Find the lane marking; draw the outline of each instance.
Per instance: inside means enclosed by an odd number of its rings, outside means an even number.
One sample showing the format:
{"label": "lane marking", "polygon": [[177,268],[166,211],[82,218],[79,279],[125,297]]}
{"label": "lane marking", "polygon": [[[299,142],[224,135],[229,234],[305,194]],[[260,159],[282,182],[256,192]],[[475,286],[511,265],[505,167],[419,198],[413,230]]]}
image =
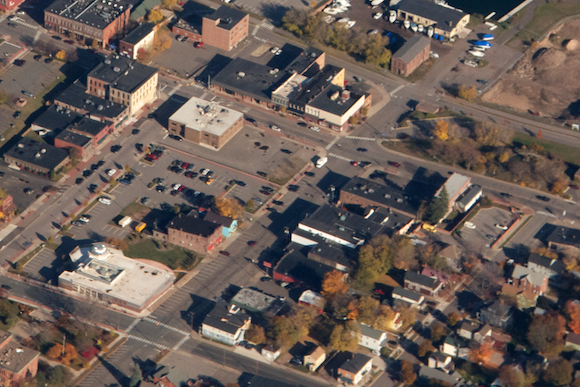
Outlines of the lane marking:
{"label": "lane marking", "polygon": [[405,87],[405,85],[401,85],[399,86],[395,89],[389,93],[392,97],[393,96],[399,91]]}

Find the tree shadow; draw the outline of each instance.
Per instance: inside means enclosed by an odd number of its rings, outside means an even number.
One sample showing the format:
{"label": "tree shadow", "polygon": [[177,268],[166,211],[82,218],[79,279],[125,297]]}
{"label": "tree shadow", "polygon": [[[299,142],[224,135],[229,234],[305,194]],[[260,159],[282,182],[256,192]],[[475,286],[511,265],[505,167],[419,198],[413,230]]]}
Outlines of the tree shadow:
{"label": "tree shadow", "polygon": [[260,13],[265,17],[271,20],[274,24],[279,25],[281,22],[283,17],[290,8],[271,2],[263,2],[260,6]]}
{"label": "tree shadow", "polygon": [[98,355],[97,354],[97,358],[101,361],[102,364],[113,377],[118,381],[121,386],[129,386],[129,384],[131,380],[131,378],[126,375],[120,370],[104,358]]}

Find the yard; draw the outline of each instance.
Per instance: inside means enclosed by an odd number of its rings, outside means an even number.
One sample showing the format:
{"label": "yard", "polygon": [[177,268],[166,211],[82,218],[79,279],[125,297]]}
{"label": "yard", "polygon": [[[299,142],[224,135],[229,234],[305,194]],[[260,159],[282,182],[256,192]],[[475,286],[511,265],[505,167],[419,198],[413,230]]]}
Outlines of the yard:
{"label": "yard", "polygon": [[173,270],[191,270],[202,260],[196,253],[184,249],[180,247],[161,243],[148,238],[136,238],[132,240],[127,237],[128,249],[124,250],[125,256],[132,258],[145,258],[159,262],[167,266]]}
{"label": "yard", "polygon": [[532,39],[537,40],[559,21],[566,17],[578,14],[580,14],[580,4],[573,2],[548,2],[536,7],[532,21],[525,26],[516,36],[519,39],[524,42]]}

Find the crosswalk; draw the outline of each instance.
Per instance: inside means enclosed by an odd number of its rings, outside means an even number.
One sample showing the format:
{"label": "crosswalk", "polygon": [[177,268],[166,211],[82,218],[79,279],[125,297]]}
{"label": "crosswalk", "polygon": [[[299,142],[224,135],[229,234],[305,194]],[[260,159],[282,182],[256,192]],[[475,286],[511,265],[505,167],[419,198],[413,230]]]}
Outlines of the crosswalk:
{"label": "crosswalk", "polygon": [[165,328],[176,332],[181,334],[185,336],[189,336],[191,332],[187,332],[166,324],[160,322],[150,318],[146,317],[142,319],[143,320]]}
{"label": "crosswalk", "polygon": [[367,141],[376,141],[376,138],[366,137],[348,136],[346,136],[347,139],[351,139]]}
{"label": "crosswalk", "polygon": [[536,213],[540,215],[542,215],[554,218],[555,219],[559,218],[558,217],[557,215],[543,211],[537,211]]}
{"label": "crosswalk", "polygon": [[142,342],[156,347],[160,349],[165,350],[169,349],[168,347],[158,343],[153,342],[149,340],[136,336],[132,335],[128,335],[128,338]]}
{"label": "crosswalk", "polygon": [[272,30],[276,27],[270,23],[266,21],[263,21],[260,26],[261,27],[262,27],[269,30]]}
{"label": "crosswalk", "polygon": [[343,156],[332,153],[328,153],[328,156],[342,160],[349,162],[352,161],[350,158]]}
{"label": "crosswalk", "polygon": [[33,25],[28,23],[21,19],[17,18],[14,18],[10,21],[18,23],[22,25],[30,28],[36,30],[38,29],[38,26]]}

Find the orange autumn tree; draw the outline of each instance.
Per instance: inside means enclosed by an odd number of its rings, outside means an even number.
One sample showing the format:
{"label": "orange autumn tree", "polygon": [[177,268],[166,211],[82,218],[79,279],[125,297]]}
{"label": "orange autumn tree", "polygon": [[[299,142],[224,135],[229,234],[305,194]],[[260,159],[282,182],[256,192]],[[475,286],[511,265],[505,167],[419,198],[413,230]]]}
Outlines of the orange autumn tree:
{"label": "orange autumn tree", "polygon": [[476,348],[470,351],[469,356],[470,360],[474,363],[478,364],[482,364],[489,360],[493,353],[493,349],[490,343],[484,343],[478,348]]}
{"label": "orange autumn tree", "polygon": [[569,299],[566,304],[566,312],[570,320],[568,323],[568,326],[571,331],[576,334],[580,334],[580,304],[576,303]]}
{"label": "orange autumn tree", "polygon": [[325,274],[322,284],[322,296],[329,298],[346,293],[348,287],[344,281],[344,273],[337,270],[334,270]]}
{"label": "orange autumn tree", "polygon": [[70,365],[71,361],[77,358],[78,354],[75,348],[72,344],[68,343],[65,346],[64,354],[61,359],[62,364],[67,366]]}
{"label": "orange autumn tree", "polygon": [[60,357],[62,353],[62,345],[59,343],[55,343],[47,352],[46,354],[49,358],[56,359]]}

